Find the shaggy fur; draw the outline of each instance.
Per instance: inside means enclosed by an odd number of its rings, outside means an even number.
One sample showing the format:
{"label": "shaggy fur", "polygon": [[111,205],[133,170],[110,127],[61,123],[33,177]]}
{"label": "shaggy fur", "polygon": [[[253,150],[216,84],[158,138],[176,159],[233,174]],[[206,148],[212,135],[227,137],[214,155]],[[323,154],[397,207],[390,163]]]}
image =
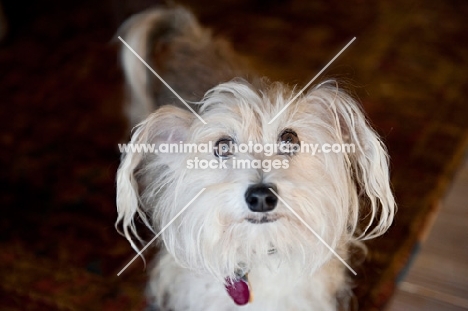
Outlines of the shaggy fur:
{"label": "shaggy fur", "polygon": [[[321,237],[346,261],[350,245],[359,245],[361,240],[375,237],[384,233],[392,223],[395,207],[389,181],[387,153],[381,141],[368,124],[357,102],[341,90],[334,81],[322,83],[302,95],[272,123],[267,124],[297,93],[285,85],[260,79],[245,80],[247,71],[240,71],[245,63],[231,52],[226,42],[212,38],[209,31],[199,26],[193,16],[183,8],[166,9],[158,8],[131,17],[122,28],[122,36],[183,98],[188,99],[207,124],[203,123],[180,103],[126,47],[122,47],[122,61],[129,92],[128,117],[133,124],[140,122],[132,134],[131,144],[208,143],[227,137],[235,143],[276,143],[285,129],[292,129],[303,142],[320,144],[351,143],[356,145],[356,153],[278,154],[243,153],[233,155],[238,159],[289,160],[289,168],[266,171],[259,169],[236,169],[232,167],[233,156],[228,157],[228,169],[187,169],[187,160],[216,158],[213,152],[163,154],[126,152],[117,174],[117,192],[118,224],[135,249],[139,248],[135,220],[139,219],[156,233],[174,218],[178,212],[204,188],[203,192],[161,235],[162,250],[151,271],[148,293],[149,302],[159,310],[273,310],[335,310],[346,305],[351,290],[346,268],[280,201],[275,209],[266,213],[252,212],[246,205],[245,192],[250,185],[261,183],[275,185],[279,195]],[[237,306],[225,291],[226,280],[235,280],[239,271],[247,273],[254,300],[245,306]],[[260,220],[264,215],[274,221],[254,223],[252,219]]]}

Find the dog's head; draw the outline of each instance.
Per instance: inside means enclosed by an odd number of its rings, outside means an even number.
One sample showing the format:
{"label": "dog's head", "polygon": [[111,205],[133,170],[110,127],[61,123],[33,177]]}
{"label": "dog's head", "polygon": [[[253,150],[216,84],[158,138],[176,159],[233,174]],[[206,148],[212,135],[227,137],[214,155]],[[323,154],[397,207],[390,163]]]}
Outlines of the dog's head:
{"label": "dog's head", "polygon": [[[274,121],[270,122],[293,98],[294,92],[280,84],[261,84],[255,87],[245,81],[237,80],[219,85],[209,91],[200,104],[199,114],[208,124],[202,123],[192,112],[172,106],[163,106],[138,125],[132,136],[131,144],[149,144],[164,151],[170,144],[179,148],[178,152],[134,152],[127,150],[117,174],[117,191],[118,223],[122,225],[126,238],[138,237],[134,223],[136,215],[156,232],[164,228],[161,238],[166,248],[181,265],[199,271],[205,271],[221,279],[232,275],[239,268],[269,261],[273,256],[283,263],[298,257],[313,272],[333,256],[318,237],[334,249],[342,249],[348,244],[359,239],[372,238],[385,232],[392,222],[395,208],[389,181],[387,153],[381,141],[370,127],[356,102],[336,87],[335,82],[322,84],[296,99]],[[298,148],[285,148],[294,145]]]}

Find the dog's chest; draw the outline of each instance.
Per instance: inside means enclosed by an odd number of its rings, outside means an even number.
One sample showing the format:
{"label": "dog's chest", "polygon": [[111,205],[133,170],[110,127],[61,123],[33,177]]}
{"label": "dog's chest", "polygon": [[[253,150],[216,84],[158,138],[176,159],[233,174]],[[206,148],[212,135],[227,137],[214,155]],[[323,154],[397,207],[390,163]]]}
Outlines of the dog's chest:
{"label": "dog's chest", "polygon": [[[329,294],[335,291],[330,287],[338,287],[343,279],[328,275],[325,268],[323,273],[317,273],[312,278],[298,272],[293,266],[285,267],[273,273],[270,268],[262,267],[255,267],[248,273],[250,291],[253,298],[251,302],[243,306],[237,306],[227,292],[223,283],[214,280],[209,276],[195,274],[178,266],[172,261],[162,259],[152,275],[148,291],[150,299],[163,311],[169,310],[178,311],[188,310],[195,311],[220,311],[231,311],[244,310],[249,311],[310,310],[312,305],[314,310],[335,310],[335,296]],[[330,278],[336,280],[336,282],[330,282]]]}

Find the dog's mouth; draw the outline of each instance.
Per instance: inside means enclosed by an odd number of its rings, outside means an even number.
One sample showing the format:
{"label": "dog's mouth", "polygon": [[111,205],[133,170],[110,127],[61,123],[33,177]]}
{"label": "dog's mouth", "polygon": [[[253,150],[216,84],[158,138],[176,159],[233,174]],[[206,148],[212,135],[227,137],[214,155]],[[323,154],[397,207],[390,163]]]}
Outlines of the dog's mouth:
{"label": "dog's mouth", "polygon": [[271,223],[276,221],[280,218],[278,215],[274,215],[262,214],[264,215],[254,216],[249,216],[245,218],[245,220],[253,224],[258,224]]}

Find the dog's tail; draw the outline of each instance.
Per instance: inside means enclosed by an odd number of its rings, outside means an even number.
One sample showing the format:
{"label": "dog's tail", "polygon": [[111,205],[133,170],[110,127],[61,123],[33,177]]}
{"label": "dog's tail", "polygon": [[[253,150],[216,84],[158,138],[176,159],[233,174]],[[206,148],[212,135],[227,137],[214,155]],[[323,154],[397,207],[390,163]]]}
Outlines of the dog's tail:
{"label": "dog's tail", "polygon": [[[160,16],[146,12],[134,16],[127,20],[120,28],[117,33],[118,39],[127,45],[121,49],[121,61],[128,89],[129,103],[133,103],[133,107],[127,106],[127,110],[130,120],[133,126],[151,111],[151,100],[147,91],[147,71],[143,62],[139,60],[136,54],[143,59],[147,59],[147,38],[155,21]],[[131,49],[136,52],[134,54]]]}
{"label": "dog's tail", "polygon": [[133,126],[140,122],[154,110],[160,104],[155,101],[154,94],[154,90],[151,85],[155,78],[154,74],[147,66],[158,73],[159,69],[154,59],[157,56],[155,51],[161,44],[170,42],[176,36],[188,36],[189,32],[194,34],[201,29],[192,14],[188,11],[180,7],[174,8],[154,8],[135,15],[131,17],[121,26],[116,35],[123,44],[121,51],[121,61],[127,85],[130,105],[127,106],[127,113]]}
{"label": "dog's tail", "polygon": [[[131,17],[123,24],[118,32],[119,39],[123,42],[121,53],[121,58],[129,95],[128,115],[133,126],[138,123],[161,105],[170,104],[185,108],[184,104],[156,77],[156,72],[181,97],[187,101],[200,101],[207,90],[221,82],[225,82],[237,76],[243,76],[247,71],[247,63],[245,59],[233,53],[228,43],[220,39],[213,38],[209,30],[200,26],[193,14],[182,7],[164,8],[160,7],[151,9]],[[148,65],[154,72],[147,68]]]}

